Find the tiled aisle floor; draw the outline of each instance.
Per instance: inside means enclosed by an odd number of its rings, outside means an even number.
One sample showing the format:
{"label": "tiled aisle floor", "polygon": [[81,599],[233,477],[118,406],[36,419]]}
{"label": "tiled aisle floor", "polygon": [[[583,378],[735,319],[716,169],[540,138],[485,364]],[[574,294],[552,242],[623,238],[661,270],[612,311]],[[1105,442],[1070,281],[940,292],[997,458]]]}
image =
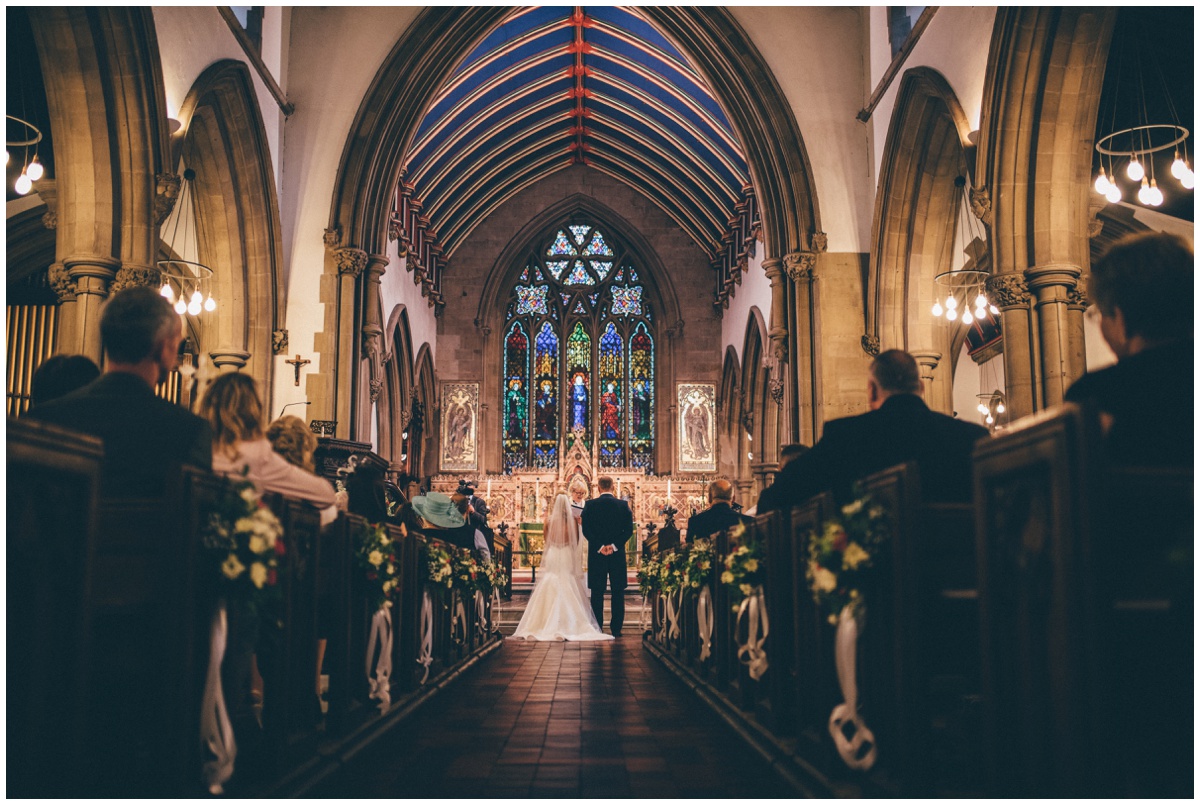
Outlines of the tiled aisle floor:
{"label": "tiled aisle floor", "polygon": [[779,786],[773,773],[729,729],[641,647],[640,636],[628,635],[608,643],[528,643],[510,640],[497,652],[327,783],[315,794],[328,797],[733,797],[795,796]]}

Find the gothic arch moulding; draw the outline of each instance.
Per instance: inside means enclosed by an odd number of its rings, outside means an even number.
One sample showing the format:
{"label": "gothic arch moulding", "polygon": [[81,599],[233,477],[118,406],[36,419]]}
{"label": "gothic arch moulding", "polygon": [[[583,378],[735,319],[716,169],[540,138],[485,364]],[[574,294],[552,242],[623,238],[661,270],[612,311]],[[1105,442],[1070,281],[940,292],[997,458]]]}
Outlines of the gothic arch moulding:
{"label": "gothic arch moulding", "polygon": [[[404,161],[420,120],[445,78],[471,49],[504,19],[508,8],[434,8],[423,10],[389,53],[364,97],[345,143],[332,196],[328,231],[333,248],[377,255],[386,253],[389,220]],[[767,257],[778,257],[809,248],[811,235],[821,231],[817,198],[807,154],[791,107],[761,54],[731,14],[721,8],[647,7],[641,12],[681,48],[712,87],[745,151],[761,212]],[[340,360],[335,351],[351,348],[339,342],[332,355],[322,352],[321,366],[353,367],[353,361]],[[339,395],[357,386],[350,378],[338,378],[335,383]],[[336,329],[336,315],[327,310],[327,332]],[[333,253],[327,255],[327,271],[335,270]],[[351,410],[340,398],[335,403],[336,410]]]}
{"label": "gothic arch moulding", "polygon": [[156,284],[157,225],[173,201],[163,82],[152,11],[148,8],[62,8],[38,7],[27,10],[41,65],[53,138],[57,198],[56,257],[62,276],[60,350],[100,358],[99,307],[114,284]]}
{"label": "gothic arch moulding", "polygon": [[248,371],[269,395],[274,367],[272,334],[280,325],[283,306],[281,229],[269,145],[249,71],[242,61],[224,60],[212,64],[197,78],[179,110],[181,127],[172,138],[173,157],[195,172],[194,193],[200,260],[214,269],[215,297],[218,303],[214,325],[202,324],[203,351],[228,353],[249,352]]}
{"label": "gothic arch moulding", "polygon": [[377,452],[395,465],[403,465],[406,448],[404,434],[412,413],[412,401],[414,389],[412,343],[406,308],[401,304],[394,307],[388,318],[382,341],[387,351],[384,357],[385,373],[385,386],[378,402],[376,412],[378,433]]}
{"label": "gothic arch moulding", "polygon": [[493,403],[482,411],[482,454],[487,471],[498,471],[503,465],[501,440],[487,435],[502,433],[502,410],[500,404],[505,316],[510,290],[520,274],[531,246],[545,239],[552,239],[556,227],[575,215],[592,222],[606,235],[621,243],[645,271],[639,276],[656,317],[655,398],[658,402],[654,418],[656,435],[654,467],[663,472],[673,465],[675,427],[670,418],[676,380],[674,353],[676,342],[685,330],[675,286],[659,255],[636,227],[618,213],[592,197],[574,194],[550,206],[521,228],[508,242],[495,261],[486,279],[474,323],[484,336],[484,350],[482,399]]}
{"label": "gothic arch moulding", "polygon": [[[990,243],[994,280],[1008,290],[1014,304],[1000,304],[1005,342],[1006,403],[1014,419],[1060,402],[1069,383],[1084,372],[1083,311],[1066,303],[1079,281],[1090,269],[1088,229],[1093,139],[1116,9],[1111,7],[1003,7],[998,10],[989,53],[984,92],[977,186],[986,192],[981,210],[991,229]],[[1034,313],[1026,302],[1032,297],[1037,302]]]}
{"label": "gothic arch moulding", "polygon": [[739,416],[741,407],[740,386],[741,368],[734,345],[727,345],[722,368],[721,382],[718,393],[718,415],[719,433],[718,470],[720,474],[732,479],[737,477],[737,458],[741,450],[742,436],[739,424]]}
{"label": "gothic arch moulding", "polygon": [[[952,332],[929,313],[935,298],[935,275],[948,270],[963,255],[956,255],[956,229],[967,225],[961,218],[960,189],[954,185],[957,176],[971,181],[974,149],[969,140],[969,122],[948,82],[936,71],[924,67],[908,70],[902,79],[884,147],[874,217],[874,237],[868,282],[868,334],[877,338],[880,351],[893,348],[950,355]],[[938,410],[949,411],[951,384],[948,380],[927,391],[927,400]],[[950,364],[947,360],[936,374],[949,378]]]}
{"label": "gothic arch moulding", "polygon": [[439,433],[436,424],[438,420],[436,379],[430,347],[426,342],[419,348],[415,361],[414,416],[419,415],[419,422],[409,422],[410,435],[408,461],[410,472],[423,478],[428,478],[438,472]]}

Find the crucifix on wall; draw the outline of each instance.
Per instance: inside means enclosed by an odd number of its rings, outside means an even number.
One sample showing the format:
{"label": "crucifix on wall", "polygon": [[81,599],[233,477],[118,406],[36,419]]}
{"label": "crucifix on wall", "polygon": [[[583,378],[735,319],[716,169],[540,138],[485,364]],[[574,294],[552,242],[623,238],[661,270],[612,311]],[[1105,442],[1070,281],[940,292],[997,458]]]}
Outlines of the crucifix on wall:
{"label": "crucifix on wall", "polygon": [[288,364],[294,366],[295,376],[294,386],[299,386],[300,376],[300,370],[302,366],[311,363],[311,360],[301,358],[300,354],[297,354],[294,359],[284,361]]}

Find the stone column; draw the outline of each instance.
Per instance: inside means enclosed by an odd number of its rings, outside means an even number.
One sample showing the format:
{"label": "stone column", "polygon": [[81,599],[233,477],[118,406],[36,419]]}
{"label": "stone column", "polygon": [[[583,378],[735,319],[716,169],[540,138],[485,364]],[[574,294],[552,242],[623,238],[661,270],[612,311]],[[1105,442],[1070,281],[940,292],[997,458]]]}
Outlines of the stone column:
{"label": "stone column", "polygon": [[74,354],[82,351],[76,330],[77,309],[76,304],[76,286],[67,273],[62,263],[52,263],[48,270],[48,280],[57,297],[59,309],[58,313],[57,354]]}
{"label": "stone column", "polygon": [[1072,342],[1082,343],[1082,316],[1078,316],[1078,333],[1072,336],[1070,317],[1068,313],[1068,300],[1081,274],[1080,266],[1061,263],[1052,263],[1026,269],[1025,276],[1029,290],[1034,294],[1040,340],[1040,376],[1042,391],[1042,407],[1049,407],[1062,403],[1066,390],[1073,378],[1072,364],[1081,362],[1072,358]]}
{"label": "stone column", "polygon": [[246,366],[250,357],[251,353],[231,347],[224,347],[209,353],[210,359],[219,372],[225,373],[232,372],[238,372]]}
{"label": "stone column", "polygon": [[816,424],[815,405],[816,393],[813,334],[818,318],[818,313],[815,284],[817,256],[816,252],[795,252],[784,256],[784,268],[792,284],[794,296],[794,312],[795,330],[792,347],[795,378],[790,386],[797,409],[798,428],[791,434],[793,441],[812,446],[816,439]]}
{"label": "stone column", "polygon": [[[368,257],[365,270],[365,282],[362,311],[362,359],[366,362],[368,370],[367,385],[369,402],[362,401],[358,413],[358,430],[360,434],[370,434],[372,407],[376,404],[384,387],[384,362],[383,327],[380,318],[381,292],[381,278],[389,261],[386,255],[374,254]],[[383,453],[386,433],[381,428],[377,452]]]}
{"label": "stone column", "polygon": [[368,255],[361,249],[346,247],[337,249],[334,255],[338,273],[338,300],[337,361],[332,386],[335,397],[336,439],[354,439],[358,435],[352,421],[354,408],[355,368],[358,353],[355,322],[356,322],[357,281],[367,263]]}
{"label": "stone column", "polygon": [[942,352],[930,350],[911,350],[910,354],[914,357],[919,369],[919,373],[924,385],[924,398],[927,405],[933,410],[948,414],[952,413],[952,403],[947,406],[947,390],[943,388],[946,384],[937,382],[936,370],[942,357]]}
{"label": "stone column", "polygon": [[1032,321],[1029,290],[1024,276],[1019,273],[1004,273],[989,277],[986,284],[988,296],[1001,312],[1001,324],[1004,341],[1005,388],[1006,404],[1011,421],[1037,411],[1033,352],[1034,343],[1031,337]]}
{"label": "stone column", "polygon": [[1068,332],[1069,364],[1070,372],[1068,386],[1086,372],[1086,348],[1084,328],[1084,315],[1090,302],[1087,293],[1087,279],[1081,276],[1073,288],[1069,289],[1067,306],[1068,310],[1067,320]]}
{"label": "stone column", "polygon": [[99,330],[100,308],[109,294],[109,287],[117,275],[120,265],[119,261],[109,256],[91,255],[78,255],[63,259],[62,264],[70,282],[74,284],[75,318],[72,343],[63,345],[62,352],[70,351],[90,357],[99,365],[102,360],[102,348]]}

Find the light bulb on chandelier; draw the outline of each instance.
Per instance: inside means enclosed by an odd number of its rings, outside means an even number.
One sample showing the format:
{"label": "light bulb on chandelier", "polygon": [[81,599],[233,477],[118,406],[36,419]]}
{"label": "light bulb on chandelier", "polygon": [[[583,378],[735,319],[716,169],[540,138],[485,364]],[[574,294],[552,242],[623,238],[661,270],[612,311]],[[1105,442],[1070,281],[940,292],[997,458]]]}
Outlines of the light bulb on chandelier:
{"label": "light bulb on chandelier", "polygon": [[940,317],[944,314],[944,309],[940,303],[935,301],[931,313],[936,317]]}
{"label": "light bulb on chandelier", "polygon": [[20,195],[26,195],[32,190],[32,181],[28,175],[23,171],[15,183],[14,190]]}
{"label": "light bulb on chandelier", "polygon": [[33,159],[27,169],[27,174],[32,181],[37,181],[41,179],[44,174],[44,170],[43,165],[39,162],[36,153]]}
{"label": "light bulb on chandelier", "polygon": [[1187,165],[1181,158],[1178,149],[1175,152],[1174,160],[1171,166],[1171,174],[1177,179],[1182,180],[1185,173],[1189,170]]}
{"label": "light bulb on chandelier", "polygon": [[1195,185],[1194,178],[1194,173],[1191,169],[1187,169],[1182,177],[1180,177],[1180,182],[1183,187],[1188,190],[1193,190]]}
{"label": "light bulb on chandelier", "polygon": [[1144,205],[1150,206],[1152,197],[1148,180],[1143,175],[1141,179],[1141,186],[1138,191],[1137,196],[1138,201]]}
{"label": "light bulb on chandelier", "polygon": [[1004,413],[1006,409],[1002,401],[999,401],[996,406],[996,413]]}
{"label": "light bulb on chandelier", "polygon": [[179,299],[174,305],[174,309],[177,314],[182,316],[187,312],[188,308],[187,303],[183,299]]}
{"label": "light bulb on chandelier", "polygon": [[1130,180],[1135,181],[1141,181],[1145,175],[1145,170],[1135,154],[1127,166],[1127,175]]}
{"label": "light bulb on chandelier", "polygon": [[160,290],[160,295],[162,296],[170,302],[174,303],[174,292],[170,284],[164,283]]}
{"label": "light bulb on chandelier", "polygon": [[966,325],[970,325],[974,320],[973,316],[969,310],[964,310],[961,319],[962,323]]}
{"label": "light bulb on chandelier", "polygon": [[217,307],[217,303],[210,293],[210,294],[204,303],[203,307],[205,311],[210,312],[214,311]]}
{"label": "light bulb on chandelier", "polygon": [[946,307],[950,310],[955,310],[958,305],[957,299],[953,296],[949,296],[946,301]]}
{"label": "light bulb on chandelier", "polygon": [[946,310],[946,318],[951,321],[956,320],[957,316],[957,312],[953,308]]}
{"label": "light bulb on chandelier", "polygon": [[1162,191],[1157,187],[1156,179],[1152,178],[1150,183],[1149,204],[1156,207],[1162,205],[1164,198]]}
{"label": "light bulb on chandelier", "polygon": [[974,304],[977,309],[982,309],[986,308],[988,304],[988,300],[984,294],[980,293],[975,299]]}
{"label": "light bulb on chandelier", "polygon": [[1094,187],[1097,193],[1104,195],[1107,191],[1110,185],[1110,183],[1103,167],[1101,165],[1100,173],[1095,182]]}
{"label": "light bulb on chandelier", "polygon": [[995,316],[999,315],[1000,311],[997,307],[993,305],[989,305],[988,309],[991,314]]}
{"label": "light bulb on chandelier", "polygon": [[1107,201],[1114,204],[1122,201],[1122,194],[1118,186],[1115,184],[1110,183],[1110,184],[1105,194]]}

